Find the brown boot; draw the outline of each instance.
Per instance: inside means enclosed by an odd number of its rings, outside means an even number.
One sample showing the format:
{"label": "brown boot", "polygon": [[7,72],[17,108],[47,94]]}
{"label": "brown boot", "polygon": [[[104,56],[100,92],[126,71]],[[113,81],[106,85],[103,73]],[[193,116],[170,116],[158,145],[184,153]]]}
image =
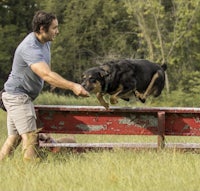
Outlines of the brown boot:
{"label": "brown boot", "polygon": [[19,135],[9,135],[2,147],[0,151],[0,161],[1,161],[8,156],[11,156],[14,152],[14,151],[17,147],[21,141],[21,136]]}
{"label": "brown boot", "polygon": [[33,161],[37,160],[37,161],[39,160],[37,151],[36,147],[38,146],[38,134],[34,132],[30,132],[28,133],[22,134],[22,138],[23,146],[22,144],[23,157],[24,161]]}

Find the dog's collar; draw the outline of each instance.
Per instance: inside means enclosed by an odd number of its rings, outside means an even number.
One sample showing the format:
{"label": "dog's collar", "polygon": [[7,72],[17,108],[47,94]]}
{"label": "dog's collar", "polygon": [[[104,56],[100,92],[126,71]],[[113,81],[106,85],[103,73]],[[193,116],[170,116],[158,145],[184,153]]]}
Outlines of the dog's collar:
{"label": "dog's collar", "polygon": [[108,88],[108,83],[105,83],[104,93],[105,92],[107,92]]}
{"label": "dog's collar", "polygon": [[111,75],[109,73],[109,75],[105,77],[105,84],[103,92],[107,92],[110,80],[111,80]]}

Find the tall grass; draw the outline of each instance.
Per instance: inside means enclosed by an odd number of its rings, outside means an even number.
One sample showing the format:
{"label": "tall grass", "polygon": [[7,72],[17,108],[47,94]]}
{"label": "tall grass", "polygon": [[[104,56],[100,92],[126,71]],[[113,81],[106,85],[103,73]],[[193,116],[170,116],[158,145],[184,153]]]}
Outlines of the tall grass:
{"label": "tall grass", "polygon": [[161,191],[186,191],[191,190],[196,191],[200,190],[199,183],[200,173],[199,168],[200,164],[199,155],[194,153],[185,153],[169,151],[161,151],[157,152],[152,150],[140,151],[120,150],[109,151],[93,152],[92,151],[80,154],[76,153],[69,153],[53,155],[49,153],[47,158],[41,162],[36,164],[24,164],[18,152],[14,159],[5,161],[3,164],[0,164],[0,190],[13,191],[23,191],[27,190],[32,191],[42,190],[57,191],[61,191],[65,190],[70,191],[108,191],[106,190],[115,191],[127,190],[130,191],[134,190],[141,191]]}
{"label": "tall grass", "polygon": [[[124,150],[122,149],[89,151],[82,153],[73,152],[68,150],[58,154],[52,153],[46,150],[40,150],[41,162],[35,163],[24,163],[22,159],[21,148],[20,144],[13,158],[9,158],[0,163],[0,191],[37,191],[41,190],[54,191],[113,191],[123,191],[121,190],[131,191],[135,190],[140,191],[189,191],[196,191],[200,190],[199,182],[200,176],[200,157],[199,153],[194,151],[182,152],[175,150],[162,150],[158,151],[154,150]],[[48,93],[43,93],[35,102],[35,104],[80,105],[99,105],[95,97],[87,98],[80,98],[60,96]],[[76,135],[77,142],[128,142],[132,141],[139,142],[153,142],[157,141],[155,136],[114,136]],[[7,135],[6,124],[6,113],[0,110],[0,144],[2,145]],[[183,142],[199,142],[199,137],[169,137],[166,141]]]}

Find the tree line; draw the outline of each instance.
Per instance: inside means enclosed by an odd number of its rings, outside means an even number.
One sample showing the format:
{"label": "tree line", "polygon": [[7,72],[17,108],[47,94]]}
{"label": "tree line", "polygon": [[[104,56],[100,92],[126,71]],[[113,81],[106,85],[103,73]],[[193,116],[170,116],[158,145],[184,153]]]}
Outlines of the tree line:
{"label": "tree line", "polygon": [[57,15],[59,23],[59,35],[52,44],[52,57],[51,64],[53,69],[67,79],[74,81],[79,82],[82,72],[87,68],[98,65],[107,60],[125,58],[131,58],[148,59],[159,64],[168,63],[167,76],[167,89],[169,93],[177,89],[190,94],[198,94],[200,90],[200,38],[200,0],[120,0],[28,0],[2,0],[0,3],[0,87],[2,87],[4,82],[7,78],[12,65],[12,60],[16,47],[21,41],[31,30],[31,23],[34,13],[38,10],[43,10],[53,12]]}

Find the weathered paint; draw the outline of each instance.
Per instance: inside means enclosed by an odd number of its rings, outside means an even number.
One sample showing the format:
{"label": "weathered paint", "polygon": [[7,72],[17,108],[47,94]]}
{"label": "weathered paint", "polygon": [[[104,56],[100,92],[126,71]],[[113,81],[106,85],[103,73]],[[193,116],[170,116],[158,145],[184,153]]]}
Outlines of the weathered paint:
{"label": "weathered paint", "polygon": [[110,134],[133,135],[158,135],[158,146],[163,147],[164,145],[164,136],[168,135],[189,136],[200,136],[200,108],[168,108],[163,107],[143,108],[112,107],[108,110],[106,110],[102,107],[94,106],[45,106],[39,105],[41,106],[35,106],[37,113],[39,126],[42,128],[42,132],[49,133],[83,134]]}
{"label": "weathered paint", "polygon": [[89,125],[81,124],[77,124],[76,127],[81,130],[84,131],[97,131],[105,129],[105,126],[103,125]]}
{"label": "weathered paint", "polygon": [[165,112],[165,135],[183,135],[187,136],[192,135],[200,136],[200,110],[195,109],[181,108],[174,109],[174,108],[155,108],[119,108],[113,108],[109,110],[105,110],[100,107],[99,108],[95,107],[64,107],[56,106],[58,107],[46,106],[35,106],[38,111],[38,120],[44,132],[62,133],[83,134],[81,133],[94,134],[125,134],[138,135],[143,134],[150,135],[154,135],[159,133],[158,126],[158,112],[162,111]]}
{"label": "weathered paint", "polygon": [[121,119],[119,119],[119,124],[124,124],[128,127],[132,126],[132,125],[137,127],[140,128],[148,128],[148,126],[156,126],[158,125],[158,121],[156,117],[155,116],[143,115],[144,114],[138,115],[132,115],[131,113],[129,117],[127,117],[127,116]]}

